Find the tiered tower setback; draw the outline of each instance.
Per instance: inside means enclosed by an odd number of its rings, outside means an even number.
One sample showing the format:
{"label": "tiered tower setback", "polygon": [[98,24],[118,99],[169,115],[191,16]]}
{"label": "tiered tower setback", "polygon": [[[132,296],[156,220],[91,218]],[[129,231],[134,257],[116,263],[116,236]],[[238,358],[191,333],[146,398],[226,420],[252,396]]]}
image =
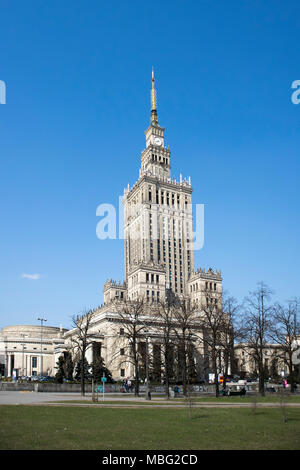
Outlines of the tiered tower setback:
{"label": "tiered tower setback", "polygon": [[[141,154],[141,167],[138,180],[133,187],[125,190],[123,199],[124,209],[124,247],[125,269],[125,282],[117,294],[132,300],[143,297],[151,301],[162,300],[168,290],[179,296],[191,296],[190,280],[195,278],[194,264],[192,199],[192,188],[190,179],[171,179],[170,162],[170,149],[165,146],[164,128],[159,125],[156,101],[155,78],[152,70],[151,107],[151,116],[149,126],[145,132],[146,142],[146,147]],[[105,290],[105,302],[113,296],[116,288],[106,283]],[[204,276],[206,280],[211,274],[221,290],[221,275],[212,275],[213,271],[207,271]],[[198,271],[196,276],[199,280],[202,275]]]}

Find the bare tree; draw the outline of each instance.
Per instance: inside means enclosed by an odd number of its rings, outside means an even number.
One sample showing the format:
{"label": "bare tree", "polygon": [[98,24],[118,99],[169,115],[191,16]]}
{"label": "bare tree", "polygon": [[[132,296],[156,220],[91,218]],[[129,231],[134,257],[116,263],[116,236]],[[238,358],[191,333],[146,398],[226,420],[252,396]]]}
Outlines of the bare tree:
{"label": "bare tree", "polygon": [[195,307],[191,304],[190,300],[185,298],[181,299],[177,298],[173,302],[174,321],[173,330],[176,336],[176,343],[178,354],[178,364],[182,379],[183,385],[183,392],[184,396],[187,396],[189,380],[194,367],[193,358],[192,359],[193,344],[195,340],[195,331],[196,327],[195,318]]}
{"label": "bare tree", "polygon": [[289,301],[287,306],[276,303],[274,307],[273,319],[271,331],[271,335],[274,342],[278,345],[279,355],[280,359],[286,364],[288,368],[291,387],[291,392],[294,392],[295,373],[293,361],[292,359],[293,353],[297,348],[297,336],[298,328],[297,313],[298,302],[296,298],[295,300]]}
{"label": "bare tree", "polygon": [[244,330],[239,317],[241,306],[233,296],[223,295],[223,322],[221,317],[219,324],[220,330],[219,341],[221,348],[223,359],[221,362],[220,366],[223,376],[223,390],[225,390],[228,376],[229,368],[233,366],[234,362],[234,344],[235,340],[241,340],[244,336]]}
{"label": "bare tree", "polygon": [[253,359],[257,365],[259,382],[259,392],[263,397],[265,394],[265,365],[264,354],[267,344],[270,339],[271,316],[274,307],[268,303],[270,300],[272,292],[268,286],[263,282],[258,282],[258,288],[254,291],[249,293],[249,295],[245,300],[245,331],[246,345],[248,353]]}
{"label": "bare tree", "polygon": [[174,304],[169,297],[165,297],[167,298],[157,303],[155,310],[155,315],[159,323],[160,329],[160,334],[162,338],[163,358],[164,384],[165,382],[165,394],[168,400],[170,396],[169,388],[170,386],[170,380],[174,373],[173,362],[174,364],[174,349],[176,341],[176,337],[174,337],[174,330],[173,332],[175,318],[174,311]]}
{"label": "bare tree", "polygon": [[145,337],[144,330],[145,332],[145,324],[144,319],[146,303],[143,297],[133,300],[125,299],[121,301],[115,301],[114,305],[118,314],[118,323],[122,326],[124,338],[127,340],[124,349],[124,357],[123,362],[131,362],[134,366],[135,392],[135,396],[139,396],[140,369],[142,357],[139,348],[140,340]]}
{"label": "bare tree", "polygon": [[76,315],[72,317],[74,332],[71,338],[71,347],[73,351],[78,358],[81,364],[80,372],[81,390],[81,395],[85,396],[85,380],[84,369],[86,358],[86,351],[92,347],[94,335],[90,332],[90,328],[94,313],[93,309],[85,312],[82,316]]}
{"label": "bare tree", "polygon": [[[229,356],[230,352],[232,328],[229,317],[223,312],[222,301],[222,292],[203,290],[203,297],[206,301],[202,304],[200,312],[201,316],[202,328],[200,339],[203,343],[209,357],[210,363],[214,376],[215,393],[217,398],[219,395],[219,384],[218,375],[224,357],[222,357],[224,353],[224,344],[227,348],[225,353]],[[226,356],[226,361],[230,358]]]}

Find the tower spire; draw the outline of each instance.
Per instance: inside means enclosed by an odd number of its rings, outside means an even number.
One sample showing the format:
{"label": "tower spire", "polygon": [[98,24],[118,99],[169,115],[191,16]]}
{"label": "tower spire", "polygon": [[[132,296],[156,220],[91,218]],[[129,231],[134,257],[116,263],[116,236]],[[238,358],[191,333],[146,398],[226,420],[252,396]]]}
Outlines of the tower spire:
{"label": "tower spire", "polygon": [[152,66],[152,80],[151,99],[151,121],[157,123],[158,121],[157,117],[156,98],[155,81],[154,74],[154,70]]}

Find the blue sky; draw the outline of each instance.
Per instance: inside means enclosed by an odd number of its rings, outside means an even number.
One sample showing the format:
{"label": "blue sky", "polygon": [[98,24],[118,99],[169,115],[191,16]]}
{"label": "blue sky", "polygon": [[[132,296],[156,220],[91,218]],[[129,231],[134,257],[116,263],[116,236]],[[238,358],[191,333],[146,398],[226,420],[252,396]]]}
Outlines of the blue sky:
{"label": "blue sky", "polygon": [[[141,150],[145,148],[144,131],[149,124],[150,108],[151,69],[154,65],[156,77],[159,123],[166,128],[166,143],[170,145],[173,177],[192,176],[193,202],[205,204],[205,246],[195,254],[195,266],[220,268],[224,278],[224,288],[239,299],[255,288],[258,281],[263,280],[275,291],[274,298],[283,301],[299,294],[299,154],[300,106],[291,103],[291,83],[300,78],[299,46],[300,36],[299,1],[177,1],[127,2],[75,1],[28,2],[1,0],[0,58],[0,77],[7,85],[7,103],[0,106],[0,201],[1,217],[0,246],[0,325],[19,324],[35,324],[41,315],[48,319],[48,324],[69,327],[71,315],[103,302],[102,287],[107,278],[124,279],[123,240],[99,241],[96,236],[96,207],[103,202],[117,204],[124,187],[137,181]],[[40,279],[28,279],[22,274],[40,274]]]}

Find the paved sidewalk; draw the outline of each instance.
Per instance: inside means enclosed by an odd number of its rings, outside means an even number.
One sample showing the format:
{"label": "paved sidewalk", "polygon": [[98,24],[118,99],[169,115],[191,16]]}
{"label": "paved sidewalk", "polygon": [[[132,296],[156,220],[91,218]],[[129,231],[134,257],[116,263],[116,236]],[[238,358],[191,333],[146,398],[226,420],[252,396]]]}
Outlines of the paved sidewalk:
{"label": "paved sidewalk", "polygon": [[[145,400],[143,397],[125,396],[122,394],[112,397],[107,394],[104,401],[99,397],[99,403],[61,403],[69,401],[84,401],[91,400],[91,394],[82,395],[75,393],[63,393],[19,392],[6,392],[0,391],[0,405],[29,405],[36,406],[40,405],[49,406],[83,406],[87,407],[138,408],[187,408],[189,404],[178,401],[169,402],[161,398],[157,397],[150,401]],[[201,402],[192,402],[192,408],[249,408],[253,407],[253,402],[248,402],[243,403],[241,402],[236,403],[230,402],[214,402],[205,401]],[[260,408],[266,408],[281,407],[280,402],[257,402],[256,406]],[[286,402],[285,407],[300,407],[300,403]],[[114,402],[112,401],[123,402],[122,404],[118,403],[114,404],[104,402]]]}
{"label": "paved sidewalk", "polygon": [[[189,406],[186,404],[176,404],[178,403],[169,404],[165,402],[161,404],[151,404],[144,402],[140,404],[132,403],[134,404],[126,403],[122,404],[118,403],[119,404],[107,403],[104,402],[100,403],[47,403],[31,404],[27,406],[29,406],[70,407],[83,407],[106,408],[124,408],[131,409],[129,408],[150,409],[154,408],[165,409],[165,408],[172,409],[188,409]],[[200,402],[192,406],[192,409],[199,408],[251,408],[254,406],[250,403],[222,403],[210,402],[212,403],[204,402]],[[280,403],[259,403],[255,406],[258,408],[280,408]],[[294,408],[300,407],[300,404],[290,403],[286,403],[285,406],[289,408]]]}
{"label": "paved sidewalk", "polygon": [[[23,391],[0,391],[0,405],[7,404],[36,404],[50,402],[67,401],[65,400],[75,401],[82,400],[84,401],[92,399],[92,393],[87,393],[84,397],[79,393],[61,393],[45,392]],[[143,402],[148,403],[148,401],[144,399],[142,394],[140,397],[135,397],[133,394],[129,395],[125,395],[122,393],[113,393],[111,397],[109,393],[105,395],[105,401],[119,401],[121,400],[125,402],[135,401],[139,401]],[[158,397],[153,397],[153,401],[159,400],[160,401]],[[99,401],[102,400],[102,396],[103,395],[99,394]]]}
{"label": "paved sidewalk", "polygon": [[53,401],[76,400],[84,400],[91,399],[91,394],[87,394],[84,398],[80,394],[74,393],[58,393],[44,392],[12,391],[14,392],[6,391],[0,391],[0,405],[7,404],[35,404],[49,402]]}

